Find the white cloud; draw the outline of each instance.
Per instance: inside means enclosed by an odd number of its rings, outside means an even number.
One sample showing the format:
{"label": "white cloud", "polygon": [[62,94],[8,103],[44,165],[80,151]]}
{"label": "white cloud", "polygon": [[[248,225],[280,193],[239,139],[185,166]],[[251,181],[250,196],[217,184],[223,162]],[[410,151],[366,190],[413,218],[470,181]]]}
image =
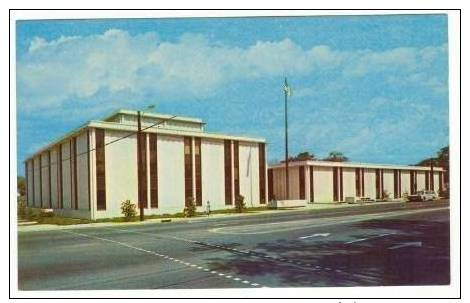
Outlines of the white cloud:
{"label": "white cloud", "polygon": [[[215,94],[222,86],[232,81],[289,75],[303,76],[330,70],[338,70],[341,77],[360,77],[369,73],[390,71],[401,73],[397,78],[442,90],[442,85],[447,86],[439,78],[423,77],[423,66],[432,66],[436,60],[446,56],[447,46],[419,48],[398,48],[381,52],[376,52],[368,50],[346,51],[333,50],[327,46],[321,45],[306,49],[287,38],[280,41],[259,41],[245,48],[228,46],[210,41],[202,35],[186,34],[182,36],[175,42],[160,41],[156,33],[146,33],[133,36],[124,31],[111,29],[100,35],[61,37],[56,40],[48,41],[40,37],[33,39],[26,54],[19,59],[17,67],[18,101],[21,108],[25,110],[38,110],[60,108],[72,100],[76,102],[107,92],[110,96],[110,103],[114,93],[122,93],[139,94],[147,92],[154,92],[168,98],[184,98],[190,96],[202,98]],[[302,93],[309,95],[308,89]]]}

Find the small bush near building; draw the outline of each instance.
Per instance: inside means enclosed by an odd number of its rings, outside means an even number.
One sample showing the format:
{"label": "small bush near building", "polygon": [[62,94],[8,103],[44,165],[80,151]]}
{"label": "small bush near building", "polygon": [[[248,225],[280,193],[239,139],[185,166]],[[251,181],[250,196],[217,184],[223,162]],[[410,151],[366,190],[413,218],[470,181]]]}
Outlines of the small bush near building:
{"label": "small bush near building", "polygon": [[246,208],[246,206],[244,200],[244,196],[240,195],[237,195],[235,199],[235,208],[238,213],[242,213]]}
{"label": "small bush near building", "polygon": [[383,199],[382,197],[382,199],[385,201],[389,201],[390,199],[390,193],[386,190],[384,190],[382,194]]}
{"label": "small bush near building", "polygon": [[188,197],[186,200],[186,205],[183,212],[185,217],[192,217],[196,215],[196,210],[195,199],[192,197]]}
{"label": "small bush near building", "polygon": [[26,204],[24,200],[23,199],[19,199],[18,204],[18,213],[17,213],[19,218],[23,218],[22,219],[26,217]]}
{"label": "small bush near building", "polygon": [[121,203],[121,211],[126,221],[130,221],[131,219],[137,215],[136,206],[136,205],[129,200],[127,200]]}

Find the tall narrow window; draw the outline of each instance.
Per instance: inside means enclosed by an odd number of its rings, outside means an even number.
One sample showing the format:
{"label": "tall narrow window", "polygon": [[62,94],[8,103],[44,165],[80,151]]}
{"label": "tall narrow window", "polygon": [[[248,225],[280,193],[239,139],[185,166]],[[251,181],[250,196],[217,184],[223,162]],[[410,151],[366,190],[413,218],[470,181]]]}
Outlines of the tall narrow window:
{"label": "tall narrow window", "polygon": [[356,168],[355,170],[355,174],[356,196],[358,197],[362,197],[361,188],[361,170],[360,168]]}
{"label": "tall narrow window", "polygon": [[343,169],[341,166],[339,169],[339,189],[340,193],[339,198],[340,201],[343,201]]}
{"label": "tall narrow window", "polygon": [[195,138],[195,176],[196,180],[195,184],[196,194],[196,205],[198,206],[202,206],[202,182],[201,161],[201,138]]}
{"label": "tall narrow window", "polygon": [[32,204],[31,204],[34,208],[35,202],[35,189],[34,172],[34,158],[32,158],[31,161],[31,167],[32,179],[31,177],[32,183]]}
{"label": "tall narrow window", "polygon": [[231,205],[232,203],[232,160],[231,145],[231,141],[229,140],[224,140],[224,168],[225,190],[225,204],[227,205]]}
{"label": "tall narrow window", "polygon": [[394,170],[394,198],[398,198],[399,196],[399,174],[398,170]]}
{"label": "tall narrow window", "polygon": [[259,163],[259,180],[260,200],[260,204],[265,204],[266,202],[266,182],[265,178],[266,172],[266,167],[265,148],[265,144],[263,143],[259,143],[258,149],[259,151],[259,155],[258,159]]}
{"label": "tall narrow window", "polygon": [[63,162],[62,157],[62,144],[59,144],[57,154],[57,158],[58,166],[57,164],[58,174],[57,184],[58,194],[58,200],[59,208],[62,209],[63,207],[63,175],[62,166]]}
{"label": "tall narrow window", "polygon": [[91,178],[90,174],[91,174],[90,162],[91,158],[90,151],[90,129],[87,129],[87,156],[87,177],[88,197],[88,209],[91,210]]}
{"label": "tall narrow window", "polygon": [[380,169],[376,169],[375,172],[375,181],[376,195],[376,199],[380,199],[381,197],[381,193],[380,189],[381,185],[381,178]]}
{"label": "tall narrow window", "polygon": [[309,169],[309,173],[310,181],[309,179],[310,185],[310,202],[314,202],[314,175],[313,166],[310,166]]}
{"label": "tall narrow window", "polygon": [[381,198],[383,198],[384,188],[384,181],[383,183],[384,177],[384,172],[382,168],[380,171],[380,180],[381,178],[380,190]]}
{"label": "tall narrow window", "polygon": [[74,204],[76,211],[78,208],[78,191],[77,164],[77,142],[76,137],[74,137],[72,142],[73,142],[72,148],[73,148],[72,152],[73,158],[72,156],[73,164],[73,188]]}
{"label": "tall narrow window", "polygon": [[439,182],[438,180],[439,184],[438,182],[439,186],[439,191],[443,191],[443,181],[442,183],[443,177],[442,179],[443,175],[443,174],[440,170],[438,174],[439,176]]}
{"label": "tall narrow window", "polygon": [[52,200],[51,183],[51,150],[48,150],[48,185],[49,203],[49,208],[52,208]]}
{"label": "tall narrow window", "polygon": [[333,201],[338,201],[338,169],[337,167],[333,167]]}
{"label": "tall narrow window", "polygon": [[274,187],[273,180],[273,169],[269,169],[268,167],[268,200],[271,201],[274,199],[274,194],[273,192],[274,190],[273,185]]}
{"label": "tall narrow window", "polygon": [[299,199],[304,200],[305,198],[305,170],[303,166],[300,166],[299,169]]}
{"label": "tall narrow window", "polygon": [[97,210],[106,210],[106,186],[105,163],[105,133],[104,129],[96,129],[95,135],[96,145],[96,171],[97,203]]}
{"label": "tall narrow window", "polygon": [[411,170],[410,171],[410,194],[414,194],[415,192],[415,172]]}
{"label": "tall narrow window", "polygon": [[28,161],[26,161],[24,162],[25,168],[25,177],[26,193],[25,191],[26,203],[28,207],[29,205],[29,186],[28,171]]}
{"label": "tall narrow window", "polygon": [[364,196],[365,194],[365,189],[364,174],[365,176],[364,172],[364,168],[361,168],[361,172],[360,170],[361,176],[361,196]]}
{"label": "tall narrow window", "polygon": [[425,189],[428,190],[429,190],[429,182],[430,184],[429,179],[430,179],[429,176],[429,172],[427,171],[425,171]]}
{"label": "tall narrow window", "polygon": [[233,163],[234,169],[234,182],[235,196],[236,198],[239,194],[240,196],[240,188],[239,169],[239,143],[238,141],[234,141],[233,143],[234,153],[234,159]]}
{"label": "tall narrow window", "polygon": [[43,195],[42,184],[43,186],[42,179],[42,156],[40,153],[39,158],[39,171],[38,169],[39,175],[39,190],[40,204],[40,208],[43,208]]}
{"label": "tall narrow window", "polygon": [[[141,163],[141,167],[140,172],[138,169],[138,190],[140,193],[139,198],[143,201],[138,201],[137,206],[140,207],[140,203],[142,203],[143,208],[148,208],[147,191],[147,138],[147,134],[140,132],[137,138],[140,142],[139,144],[140,150],[138,151]],[[137,163],[139,164],[139,159]]]}
{"label": "tall narrow window", "polygon": [[429,183],[430,187],[429,188],[430,190],[434,190],[434,170],[431,166],[431,171],[429,173]]}
{"label": "tall narrow window", "polygon": [[151,208],[158,208],[158,166],[157,157],[158,153],[157,144],[157,134],[151,133],[149,135],[149,148],[150,156],[149,154],[150,170],[150,200]]}
{"label": "tall narrow window", "polygon": [[192,159],[192,138],[190,137],[184,137],[184,167],[185,171],[184,176],[185,174],[185,203],[187,202],[188,198],[194,198],[193,193],[193,180]]}

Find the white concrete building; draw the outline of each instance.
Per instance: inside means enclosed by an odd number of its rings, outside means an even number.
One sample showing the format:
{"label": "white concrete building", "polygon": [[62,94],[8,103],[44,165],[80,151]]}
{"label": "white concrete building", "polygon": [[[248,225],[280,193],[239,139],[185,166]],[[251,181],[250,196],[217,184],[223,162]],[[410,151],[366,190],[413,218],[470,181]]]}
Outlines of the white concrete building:
{"label": "white concrete building", "polygon": [[[141,154],[145,164],[141,183],[146,214],[169,214],[183,211],[187,197],[194,197],[199,211],[204,211],[208,200],[212,210],[234,207],[234,198],[239,194],[245,197],[247,207],[263,205],[267,200],[266,148],[264,139],[224,135],[205,132],[203,120],[150,113],[142,113]],[[120,203],[128,199],[137,205],[139,185],[138,176],[137,111],[120,110],[99,121],[91,121],[46,146],[25,160],[25,169],[27,185],[27,202],[29,207],[52,208],[57,213],[67,216],[94,219],[121,216]],[[144,129],[157,123],[158,125]]]}
{"label": "white concrete building", "polygon": [[[289,161],[289,200],[303,200],[310,203],[319,202],[342,202],[351,199],[358,200],[362,198],[369,198],[373,200],[384,198],[384,193],[388,193],[391,199],[401,199],[405,193],[411,194],[424,189],[434,190],[438,193],[443,187],[444,182],[443,175],[443,169],[439,167],[424,167],[400,165],[373,164],[344,162],[336,162],[309,160],[302,161]],[[268,200],[286,200],[285,162],[268,167]]]}

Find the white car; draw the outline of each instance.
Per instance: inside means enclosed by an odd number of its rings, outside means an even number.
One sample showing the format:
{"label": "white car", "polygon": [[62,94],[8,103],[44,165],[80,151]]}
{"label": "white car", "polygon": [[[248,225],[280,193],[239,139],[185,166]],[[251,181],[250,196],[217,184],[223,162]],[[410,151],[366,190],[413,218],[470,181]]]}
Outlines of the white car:
{"label": "white car", "polygon": [[422,190],[417,192],[415,193],[417,194],[410,195],[408,196],[408,200],[411,201],[423,201],[434,200],[438,199],[438,196],[436,192],[432,190]]}

